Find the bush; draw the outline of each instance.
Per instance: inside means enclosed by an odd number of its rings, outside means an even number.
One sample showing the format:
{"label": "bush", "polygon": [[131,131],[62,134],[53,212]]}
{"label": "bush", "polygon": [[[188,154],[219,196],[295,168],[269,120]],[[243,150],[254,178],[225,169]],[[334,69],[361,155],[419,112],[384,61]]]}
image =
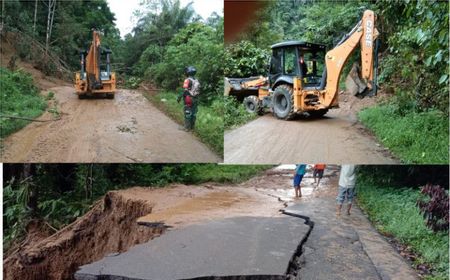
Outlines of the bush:
{"label": "bush", "polygon": [[246,123],[256,118],[258,115],[247,112],[243,104],[237,101],[235,97],[229,96],[224,96],[224,112],[223,116],[224,122],[224,129],[229,129]]}
{"label": "bush", "polygon": [[[32,76],[20,70],[14,71],[13,72],[0,67],[0,85],[1,91],[0,95],[2,104],[1,109],[1,115],[31,118],[35,118],[42,114],[47,106],[47,104],[44,97],[39,95],[38,87],[34,86]],[[25,126],[30,122],[26,120],[7,118],[0,118],[0,127],[1,133],[0,137],[3,138]]]}
{"label": "bush", "polygon": [[267,66],[270,57],[270,53],[267,49],[263,49],[255,47],[251,42],[247,41],[242,41],[235,44],[230,44],[225,48],[224,59],[224,77],[233,77],[237,78],[242,77],[246,77],[260,75],[266,76],[268,71]]}
{"label": "bush", "polygon": [[427,226],[436,232],[444,230],[448,230],[449,226],[449,200],[448,193],[442,186],[428,184],[421,188],[421,193],[429,197],[426,199],[422,198],[417,203],[427,223]]}

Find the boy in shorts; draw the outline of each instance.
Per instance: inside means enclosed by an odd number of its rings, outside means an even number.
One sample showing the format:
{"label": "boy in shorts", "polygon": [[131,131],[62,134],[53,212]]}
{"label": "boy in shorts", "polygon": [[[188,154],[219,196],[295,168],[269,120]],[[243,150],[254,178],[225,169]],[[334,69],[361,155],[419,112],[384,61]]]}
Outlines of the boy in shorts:
{"label": "boy in shorts", "polygon": [[302,179],[306,171],[306,164],[298,164],[296,167],[295,172],[293,185],[295,189],[295,197],[302,197],[300,184],[301,184]]}
{"label": "boy in shorts", "polygon": [[318,177],[317,184],[318,187],[323,176],[325,167],[327,165],[323,164],[315,164],[314,167],[313,177],[314,179],[314,183],[316,183],[316,177]]}

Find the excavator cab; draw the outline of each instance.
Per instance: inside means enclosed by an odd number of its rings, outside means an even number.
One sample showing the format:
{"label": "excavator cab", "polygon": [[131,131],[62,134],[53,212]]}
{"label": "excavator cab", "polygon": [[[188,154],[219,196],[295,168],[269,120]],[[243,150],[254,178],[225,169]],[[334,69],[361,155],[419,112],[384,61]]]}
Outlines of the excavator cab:
{"label": "excavator cab", "polygon": [[269,76],[270,87],[273,89],[282,83],[293,84],[294,77],[299,77],[303,82],[304,88],[323,88],[326,84],[321,85],[325,66],[325,53],[326,49],[325,45],[315,44],[299,41],[289,41],[272,45],[272,56],[270,61]]}

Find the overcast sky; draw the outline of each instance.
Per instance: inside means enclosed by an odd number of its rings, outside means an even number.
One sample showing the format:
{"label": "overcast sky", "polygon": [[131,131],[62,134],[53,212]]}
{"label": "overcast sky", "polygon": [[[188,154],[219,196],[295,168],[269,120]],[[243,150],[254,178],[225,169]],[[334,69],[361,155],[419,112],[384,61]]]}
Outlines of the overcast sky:
{"label": "overcast sky", "polygon": [[[139,9],[139,4],[140,0],[107,0],[108,3],[111,10],[115,15],[116,19],[116,25],[120,32],[122,38],[128,33],[130,33],[135,23],[132,17],[133,11]],[[218,13],[219,15],[223,15],[223,0],[180,0],[181,5],[184,6],[188,4],[189,2],[193,2],[193,7],[196,13],[206,19],[214,12]]]}

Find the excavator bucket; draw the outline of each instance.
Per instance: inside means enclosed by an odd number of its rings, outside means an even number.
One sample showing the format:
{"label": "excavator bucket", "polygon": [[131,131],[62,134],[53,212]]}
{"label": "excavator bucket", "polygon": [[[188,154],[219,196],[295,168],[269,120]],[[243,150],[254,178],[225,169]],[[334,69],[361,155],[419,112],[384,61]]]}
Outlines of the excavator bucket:
{"label": "excavator bucket", "polygon": [[359,73],[361,73],[360,66],[356,63],[354,63],[351,70],[346,78],[345,84],[346,86],[346,91],[353,95],[358,97],[362,99],[363,98],[367,96],[373,96],[373,90],[368,87],[367,83],[364,82],[361,78]]}

